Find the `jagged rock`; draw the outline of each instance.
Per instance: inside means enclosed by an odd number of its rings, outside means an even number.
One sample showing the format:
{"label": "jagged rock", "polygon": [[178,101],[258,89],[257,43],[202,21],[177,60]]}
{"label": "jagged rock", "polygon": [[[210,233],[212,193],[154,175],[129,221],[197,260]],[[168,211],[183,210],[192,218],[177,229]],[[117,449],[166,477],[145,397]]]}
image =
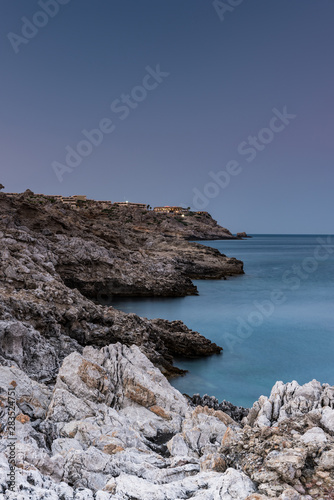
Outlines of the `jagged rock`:
{"label": "jagged rock", "polygon": [[[16,389],[16,419],[18,482],[23,499],[42,499],[48,489],[52,498],[91,498],[95,500],[172,499],[195,498],[199,500],[276,498],[283,500],[292,499],[329,498],[334,490],[334,438],[322,423],[323,416],[329,414],[332,408],[317,406],[317,401],[324,401],[324,391],[328,396],[331,388],[313,382],[300,390],[294,383],[295,390],[282,402],[295,410],[297,415],[283,418],[269,426],[259,426],[256,417],[251,425],[245,421],[243,427],[221,410],[191,404],[176,389],[172,388],[159,370],[151,364],[137,346],[128,347],[120,344],[113,344],[98,350],[88,345],[81,353],[74,352],[64,359],[53,390],[30,379],[16,367],[0,366],[2,409],[6,404],[6,391],[11,382],[20,381]],[[15,498],[8,490],[8,449],[6,445],[7,422],[6,417],[0,435],[0,490],[9,499]],[[304,414],[300,410],[306,406],[300,394],[314,395]],[[27,391],[33,394],[31,406],[26,407]],[[271,399],[260,398],[261,402],[267,402]],[[36,399],[40,399],[40,409],[37,405]]]}
{"label": "jagged rock", "polygon": [[182,427],[182,435],[185,441],[191,450],[196,453],[199,457],[216,451],[220,445],[227,428],[226,424],[232,425],[230,424],[234,421],[228,421],[229,417],[222,412],[213,410],[206,407],[203,408],[199,406],[188,416],[184,419]]}
{"label": "jagged rock", "polygon": [[41,426],[48,435],[56,438],[52,445],[52,451],[61,453],[64,460],[64,479],[77,488],[87,485],[94,490],[102,489],[110,477],[125,472],[151,481],[159,478],[163,482],[172,479],[177,480],[199,471],[199,465],[191,462],[166,470],[167,461],[154,451],[164,451],[154,441],[164,435],[168,437],[180,430],[182,420],[188,408],[185,398],[175,389],[170,386],[161,372],[152,365],[136,346],[129,348],[117,343],[97,351],[91,347],[85,348],[83,354],[73,353],[65,359],[59,373],[45,423]]}
{"label": "jagged rock", "polygon": [[302,449],[295,448],[293,449],[278,451],[274,450],[269,453],[266,458],[264,464],[268,469],[276,472],[282,480],[290,484],[295,478],[299,478],[301,474],[301,469],[304,467],[306,458],[306,451]]}
{"label": "jagged rock", "polygon": [[27,470],[18,467],[16,474],[16,481],[17,491],[11,491],[7,486],[7,475],[9,472],[9,464],[4,454],[0,452],[0,490],[3,500],[43,500],[47,499],[52,500],[112,500],[111,495],[106,492],[100,491],[96,492],[95,499],[92,491],[86,488],[75,490],[67,484],[63,482],[56,482],[41,473],[32,466]]}
{"label": "jagged rock", "polygon": [[300,438],[300,439],[305,445],[309,444],[317,446],[321,446],[328,441],[325,433],[321,428],[317,427],[313,427],[304,433]]}
{"label": "jagged rock", "polygon": [[44,419],[46,417],[47,409],[51,400],[52,390],[44,385],[36,382],[31,379],[21,370],[14,366],[0,366],[0,408],[8,408],[8,390],[14,391],[17,411],[17,413],[21,413],[28,416],[32,421]]}
{"label": "jagged rock", "polygon": [[[219,352],[220,348],[179,322],[148,320],[94,303],[88,297],[98,298],[98,294],[124,293],[130,288],[139,294],[178,295],[195,292],[189,277],[219,277],[242,272],[242,263],[226,257],[211,249],[184,241],[185,233],[169,239],[149,231],[121,229],[93,210],[84,215],[59,206],[54,209],[47,203],[42,210],[34,204],[34,194],[27,192],[14,202],[0,195],[0,495],[6,500],[41,500],[45,498],[68,500],[178,500],[192,498],[199,500],[278,498],[282,500],[331,499],[334,491],[334,387],[314,381],[304,385],[276,383],[269,398],[262,395],[249,411],[207,396],[188,399],[169,385],[162,372],[171,375],[179,372],[172,365],[172,356],[179,353],[190,356]],[[11,435],[9,408],[15,413],[17,492],[9,492],[9,450],[8,439]],[[8,390],[15,395],[11,401]]]}
{"label": "jagged rock", "polygon": [[[140,295],[181,296],[196,293],[196,288],[192,283],[189,277],[206,278],[219,278],[244,272],[242,262],[221,254],[218,250],[186,241],[181,237],[185,228],[182,224],[174,237],[165,238],[160,226],[156,225],[149,232],[130,225],[124,225],[124,219],[128,218],[129,212],[120,212],[119,219],[111,221],[106,214],[98,210],[73,210],[48,203],[41,208],[32,195],[14,199],[4,197],[0,198],[0,230],[4,231],[3,237],[9,244],[11,240],[18,241],[21,248],[34,242],[34,253],[37,259],[44,260],[44,269],[48,266],[50,270],[56,270],[67,286],[78,289],[87,297],[96,299],[116,295]],[[28,275],[34,272],[24,258],[17,258],[18,268],[12,260],[6,264],[6,278],[15,281],[22,281],[22,273]],[[232,235],[224,230],[223,232],[229,239]],[[207,218],[205,223],[210,225],[211,219]],[[217,227],[217,237],[222,228]]]}
{"label": "jagged rock", "polygon": [[[197,457],[213,447],[216,451],[226,427],[224,421],[230,422],[230,417],[219,411],[200,407],[191,412],[185,398],[169,384],[159,370],[152,365],[136,346],[128,347],[116,344],[97,350],[87,346],[81,354],[74,352],[63,361],[52,396],[50,390],[23,375],[22,380],[34,390],[46,393],[47,414],[43,413],[43,421],[38,424],[38,430],[34,429],[27,414],[17,414],[16,438],[17,466],[24,471],[33,471],[29,477],[23,472],[18,478],[23,498],[42,498],[46,488],[56,498],[63,487],[56,483],[74,485],[66,492],[67,498],[81,498],[80,489],[85,488],[99,495],[95,498],[109,497],[111,491],[119,498],[188,498],[189,488],[195,493],[194,498],[211,498],[216,490],[228,498],[243,498],[256,488],[245,475],[232,469],[219,476],[226,468],[224,460],[217,454],[206,455],[206,459],[201,462],[193,457],[167,458],[165,442],[183,429],[188,448],[192,446]],[[11,375],[22,376],[17,368],[2,367],[0,371],[5,375],[4,386],[8,385]],[[192,439],[193,425],[198,425],[201,435],[197,443]],[[5,452],[0,470],[5,471],[9,468],[4,457],[9,453],[5,445],[1,450]],[[141,484],[139,496],[133,497],[131,484]],[[0,483],[3,492],[7,490],[8,479],[2,474]],[[126,483],[127,492],[123,492],[124,484],[120,478],[131,477]],[[86,499],[92,495],[86,492]]]}
{"label": "jagged rock", "polygon": [[330,410],[334,405],[334,394],[333,389],[327,384],[321,385],[318,381],[314,380],[301,386],[295,381],[285,384],[277,381],[272,390],[269,398],[262,396],[254,404],[247,417],[244,418],[244,423],[261,427],[270,426],[287,418],[304,415],[313,410],[318,410],[325,415],[325,420],[331,427],[332,414]]}

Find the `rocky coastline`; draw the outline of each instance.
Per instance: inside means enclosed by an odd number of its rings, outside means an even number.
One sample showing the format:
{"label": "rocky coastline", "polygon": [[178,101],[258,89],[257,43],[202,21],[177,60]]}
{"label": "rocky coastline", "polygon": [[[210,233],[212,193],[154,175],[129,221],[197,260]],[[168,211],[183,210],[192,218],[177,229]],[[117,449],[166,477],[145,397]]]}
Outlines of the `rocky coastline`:
{"label": "rocky coastline", "polygon": [[[6,336],[11,342],[21,346],[22,356],[17,355],[19,359],[19,367],[29,370],[30,351],[34,351],[42,364],[39,371],[43,374],[43,381],[54,381],[59,365],[63,359],[74,350],[81,352],[86,345],[101,347],[117,341],[127,345],[137,344],[165,375],[171,376],[183,373],[171,363],[175,355],[193,357],[220,353],[222,349],[198,333],[190,330],[180,321],[151,320],[122,312],[102,304],[110,304],[114,295],[157,296],[183,296],[197,293],[197,288],[192,284],[191,278],[218,279],[243,273],[243,262],[221,254],[215,249],[187,241],[183,238],[164,238],[159,231],[148,234],[109,220],[98,210],[76,211],[61,204],[38,204],[29,190],[13,200],[0,193],[0,319],[18,322],[19,328],[6,330]],[[3,360],[8,355],[4,345],[0,351]],[[28,374],[35,372],[34,366]]]}
{"label": "rocky coastline", "polygon": [[114,295],[160,296],[182,296],[198,293],[191,279],[220,279],[244,273],[242,262],[203,245],[189,242],[190,233],[212,238],[214,231],[229,234],[210,221],[206,234],[203,219],[193,222],[191,228],[179,222],[165,222],[172,227],[161,230],[163,222],[145,223],[139,213],[130,221],[121,213],[111,215],[95,208],[73,210],[60,204],[45,202],[29,191],[14,199],[0,193],[0,497],[6,500],[178,500],[192,498],[198,500],[259,500],[269,498],[287,500],[334,499],[334,387],[314,381],[304,385],[276,383],[269,397],[262,396],[249,410],[208,396],[184,396],[172,387],[166,378],[183,374],[173,363],[173,356],[194,357],[220,353],[221,348],[179,321],[152,320],[121,312],[108,305]]}

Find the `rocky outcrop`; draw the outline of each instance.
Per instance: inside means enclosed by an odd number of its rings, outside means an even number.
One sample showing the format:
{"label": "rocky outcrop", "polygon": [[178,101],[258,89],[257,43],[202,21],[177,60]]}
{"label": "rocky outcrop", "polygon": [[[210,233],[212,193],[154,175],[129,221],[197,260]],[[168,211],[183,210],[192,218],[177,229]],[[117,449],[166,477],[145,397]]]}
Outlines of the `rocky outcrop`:
{"label": "rocky outcrop", "polygon": [[[164,237],[162,231],[157,226],[149,232],[127,224],[126,212],[116,220],[110,220],[103,212],[94,210],[73,210],[62,204],[53,205],[49,203],[41,206],[28,192],[17,199],[10,199],[0,193],[0,230],[5,241],[11,248],[16,241],[16,251],[25,249],[47,265],[48,271],[53,270],[58,274],[67,287],[78,289],[82,294],[91,299],[110,299],[115,295],[152,296],[181,296],[197,293],[196,287],[191,283],[191,278],[219,278],[243,273],[243,262],[227,257],[215,249],[185,241],[179,234],[174,237]],[[22,279],[16,279],[17,271],[28,279],[27,266],[21,257],[21,264],[18,270],[8,262],[6,277],[23,286]]]}
{"label": "rocky outcrop", "polygon": [[[14,321],[0,321],[0,361],[2,365],[13,366],[13,365],[18,367],[31,377],[38,375],[38,380],[45,382],[49,382],[56,376],[59,366],[58,354],[56,350],[40,333],[30,326],[25,326],[22,322]],[[73,342],[72,349],[76,347]]]}
{"label": "rocky outcrop", "polygon": [[[274,425],[288,418],[300,417],[310,412],[315,412],[320,409],[327,408],[328,415],[333,414],[328,410],[332,409],[334,414],[334,388],[326,384],[320,384],[318,381],[314,380],[302,386],[295,381],[284,385],[283,382],[277,382],[273,388],[269,397],[262,396],[253,406],[245,420],[247,424],[261,427]],[[332,430],[334,433],[334,424]]]}
{"label": "rocky outcrop", "polygon": [[[189,243],[181,236],[171,238],[146,230],[124,228],[93,210],[86,213],[48,204],[41,209],[30,192],[13,201],[0,195],[0,496],[6,500],[41,500],[45,498],[68,500],[177,500],[193,498],[200,500],[259,500],[269,498],[284,500],[334,499],[334,387],[314,381],[304,385],[276,383],[269,397],[262,396],[249,411],[206,396],[185,397],[170,385],[164,375],[171,376],[182,372],[172,365],[173,355],[194,356],[220,352],[220,348],[178,321],[150,320],[122,312],[98,303],[131,289],[137,294],[182,295],[196,292],[190,277],[219,278],[242,272],[242,263],[203,246]],[[14,459],[16,467],[16,491],[10,491]]]}
{"label": "rocky outcrop", "polygon": [[286,384],[278,381],[273,388],[269,398],[263,396],[254,404],[249,413],[243,420],[243,433],[232,431],[226,434],[222,442],[221,452],[227,456],[227,464],[238,465],[258,486],[259,492],[265,496],[258,498],[270,498],[279,496],[283,499],[297,498],[330,499],[334,497],[334,425],[334,387],[314,381],[301,386],[296,381]]}
{"label": "rocky outcrop", "polygon": [[[334,434],[332,430],[332,387],[314,382],[301,387],[293,383],[295,391],[291,392],[291,384],[277,384],[272,394],[280,387],[281,402],[277,405],[278,413],[270,415],[270,424],[264,426],[256,411],[264,406],[264,398],[260,398],[243,422],[238,423],[222,410],[192,404],[173,387],[136,346],[128,347],[118,343],[98,349],[86,346],[81,353],[73,352],[62,361],[53,389],[34,381],[18,368],[0,365],[0,408],[2,419],[0,434],[0,492],[5,500],[17,498],[38,500],[48,498],[107,500],[177,500],[193,498],[200,500],[256,500],[270,498],[305,500],[332,498],[334,489]],[[9,423],[9,409],[8,389],[15,393],[16,480],[17,492],[10,492],[10,452],[8,437],[13,428]],[[301,400],[310,396],[314,399],[306,407]],[[292,410],[289,416],[286,404]]]}
{"label": "rocky outcrop", "polygon": [[220,254],[217,250],[188,242],[183,239],[165,238],[159,234],[148,234],[124,228],[102,217],[101,212],[72,210],[64,206],[48,204],[41,207],[32,200],[30,192],[12,200],[0,194],[0,362],[16,366],[33,378],[44,383],[54,382],[60,364],[65,357],[74,351],[81,352],[86,345],[101,347],[118,341],[127,345],[136,344],[164,374],[171,376],[184,373],[172,365],[174,355],[193,357],[219,353],[221,348],[196,332],[190,331],[181,321],[149,320],[108,307],[114,294],[161,295],[181,295],[197,292],[189,277],[218,278],[242,272],[242,263]]}

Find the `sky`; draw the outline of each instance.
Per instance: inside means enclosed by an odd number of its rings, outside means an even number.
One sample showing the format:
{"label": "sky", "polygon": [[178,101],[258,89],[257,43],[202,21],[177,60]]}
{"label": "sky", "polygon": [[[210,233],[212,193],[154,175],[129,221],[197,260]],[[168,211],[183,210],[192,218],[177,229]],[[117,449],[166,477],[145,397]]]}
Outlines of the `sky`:
{"label": "sky", "polygon": [[0,107],[0,181],[8,192],[21,192],[29,188],[36,193],[71,195],[82,194],[101,200],[143,202],[152,206],[180,205],[210,212],[215,219],[233,232],[264,233],[333,233],[334,65],[333,0],[200,0],[0,0],[1,66]]}

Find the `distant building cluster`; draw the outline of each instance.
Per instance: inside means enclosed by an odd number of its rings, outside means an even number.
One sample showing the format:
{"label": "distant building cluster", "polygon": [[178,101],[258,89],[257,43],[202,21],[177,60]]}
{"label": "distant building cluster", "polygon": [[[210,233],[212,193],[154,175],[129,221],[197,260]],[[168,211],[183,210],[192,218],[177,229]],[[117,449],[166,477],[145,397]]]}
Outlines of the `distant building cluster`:
{"label": "distant building cluster", "polygon": [[189,211],[187,210],[189,209],[182,208],[184,207],[172,206],[162,206],[160,207],[155,207],[154,210],[155,212],[162,213],[183,214]]}
{"label": "distant building cluster", "polygon": [[113,204],[114,206],[123,207],[128,207],[133,208],[144,209],[148,208],[148,206],[147,204],[139,203],[135,203],[126,201],[124,202],[114,202]]}
{"label": "distant building cluster", "polygon": [[[37,194],[31,193],[35,197],[40,197],[55,202],[60,202],[73,208],[76,209],[87,204],[93,205],[102,209],[107,209],[113,207],[125,207],[141,209],[147,209],[152,208],[148,205],[143,203],[136,203],[127,201],[121,202],[102,201],[87,199],[87,195],[75,195],[67,197],[60,195],[51,195]],[[185,208],[178,206],[158,206],[153,209],[154,212],[167,214],[182,215],[189,212],[190,208]],[[10,197],[16,197],[21,193],[3,193]],[[209,212],[199,211],[195,214],[203,215],[207,215]]]}

